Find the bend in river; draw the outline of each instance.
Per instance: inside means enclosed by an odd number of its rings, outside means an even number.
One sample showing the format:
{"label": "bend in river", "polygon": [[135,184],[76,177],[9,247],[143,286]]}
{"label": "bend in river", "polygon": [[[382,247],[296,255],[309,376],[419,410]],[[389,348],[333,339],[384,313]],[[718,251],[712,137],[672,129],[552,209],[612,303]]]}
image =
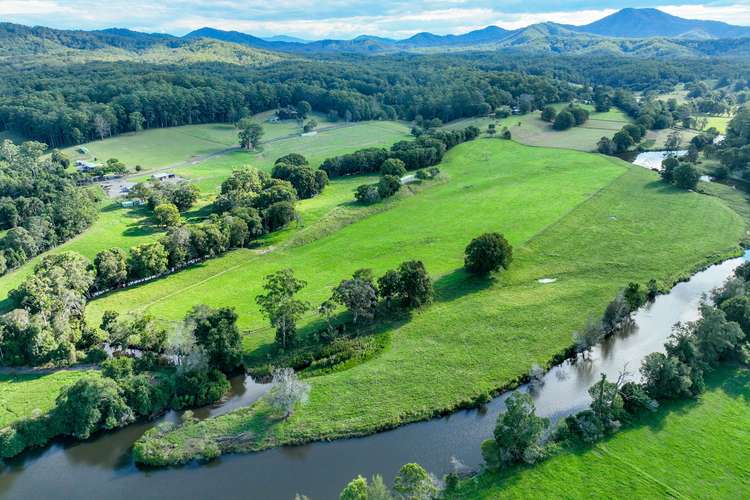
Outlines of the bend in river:
{"label": "bend in river", "polygon": [[[0,497],[7,499],[54,498],[163,499],[205,498],[242,499],[254,498],[290,500],[298,491],[314,499],[337,498],[340,491],[357,474],[368,476],[377,472],[391,478],[405,462],[419,462],[438,476],[453,470],[452,457],[469,468],[481,464],[480,443],[491,436],[497,416],[504,409],[505,393],[483,408],[460,411],[442,418],[412,424],[368,437],[274,449],[255,454],[226,456],[208,464],[169,469],[141,470],[134,466],[131,455],[131,444],[156,422],[141,423],[82,442],[56,441],[52,446],[25,454],[8,462],[0,474]],[[625,365],[635,374],[644,356],[655,351],[661,351],[674,323],[697,319],[700,297],[724,282],[741,262],[748,258],[748,254],[696,273],[689,281],[681,283],[637,312],[633,329],[611,337],[592,351],[585,360],[567,361],[553,368],[535,386],[523,385],[520,390],[532,392],[539,414],[555,420],[582,409],[589,403],[588,388],[604,373],[614,378]],[[231,398],[218,407],[194,411],[199,418],[216,415],[248,404],[266,392],[263,385],[235,379]],[[178,414],[171,412],[160,420],[177,420]]]}

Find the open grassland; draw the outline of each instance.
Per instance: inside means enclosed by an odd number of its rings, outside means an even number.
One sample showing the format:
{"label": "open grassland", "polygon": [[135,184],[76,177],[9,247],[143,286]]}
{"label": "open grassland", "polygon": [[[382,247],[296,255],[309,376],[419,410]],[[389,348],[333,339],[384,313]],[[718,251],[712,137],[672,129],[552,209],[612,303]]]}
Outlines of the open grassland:
{"label": "open grassland", "polygon": [[[447,125],[446,128],[462,128],[469,125],[475,125],[484,133],[490,123],[497,123],[498,135],[503,127],[508,127],[514,140],[526,145],[573,149],[583,151],[595,151],[597,143],[601,137],[606,136],[611,137],[627,123],[631,121],[625,114],[614,108],[607,112],[598,113],[593,111],[593,107],[586,105],[580,106],[590,110],[591,114],[589,120],[581,126],[562,131],[553,130],[550,123],[541,120],[541,111],[536,111],[525,115],[513,116],[499,120],[492,120],[488,118],[474,118],[457,121]],[[552,105],[558,110],[564,108],[568,104],[562,103]]]}
{"label": "open grassland", "polygon": [[[145,171],[188,160],[192,158],[210,154],[237,145],[237,130],[232,124],[216,124],[190,125],[177,127],[150,129],[135,133],[127,133],[65,149],[64,151],[73,160],[80,159],[103,162],[110,158],[116,158],[123,162],[132,171],[136,165],[140,165]],[[86,148],[90,154],[79,153],[79,148]]]}
{"label": "open grassland", "polygon": [[194,181],[203,192],[217,192],[222,181],[229,176],[234,169],[244,165],[250,165],[261,170],[270,171],[276,159],[290,153],[302,153],[313,167],[317,167],[326,158],[352,152],[365,147],[387,147],[400,140],[410,139],[408,126],[398,122],[373,121],[365,122],[335,124],[311,136],[298,136],[282,140],[270,141],[262,145],[257,152],[239,151],[207,160],[199,164],[184,166],[173,170],[177,175]]}
{"label": "open grassland", "polygon": [[649,130],[646,135],[646,137],[641,144],[644,149],[651,150],[663,150],[670,134],[675,131],[678,131],[682,141],[681,144],[681,148],[687,149],[689,142],[692,138],[700,133],[696,130],[681,128],[667,128],[669,129],[655,130]]}
{"label": "open grassland", "polygon": [[[242,328],[258,329],[246,336],[246,347],[251,351],[268,345],[273,339],[254,302],[266,274],[288,266],[310,283],[300,296],[316,304],[329,296],[331,287],[360,267],[371,267],[378,274],[406,259],[422,259],[435,281],[437,301],[399,324],[384,327],[383,332],[391,341],[378,357],[345,371],[312,378],[311,400],[290,419],[267,430],[253,407],[174,432],[168,439],[179,445],[199,435],[217,437],[254,431],[254,440],[235,449],[257,449],[277,444],[368,433],[451,410],[484,393],[503,387],[536,363],[544,364],[571,343],[571,334],[591,316],[596,316],[629,280],[644,283],[653,277],[665,288],[702,265],[737,253],[745,223],[718,199],[665,187],[655,174],[614,159],[570,151],[526,147],[503,140],[479,140],[451,149],[441,167],[449,180],[394,202],[389,210],[374,214],[313,242],[246,259],[229,272],[219,260],[172,277],[93,302],[88,309],[94,318],[105,310],[145,309],[158,317],[177,320],[195,303],[237,307]],[[472,279],[462,270],[463,248],[470,239],[484,231],[500,231],[513,243],[515,259],[510,270],[491,280]],[[544,286],[536,281],[544,277],[557,278],[558,282]]]}
{"label": "open grassland", "polygon": [[[206,206],[218,192],[221,182],[235,169],[247,164],[269,172],[276,158],[292,152],[303,152],[316,166],[326,158],[374,145],[386,147],[395,142],[408,137],[408,127],[397,122],[366,122],[347,124],[306,137],[286,137],[285,131],[294,123],[287,121],[275,124],[264,124],[264,129],[273,131],[277,139],[264,145],[259,153],[236,152],[220,156],[176,170],[179,175],[196,182],[201,190],[201,197],[195,208],[184,215],[189,222],[197,222],[206,214],[200,209]],[[100,251],[113,247],[128,248],[154,240],[163,234],[163,230],[156,226],[149,210],[145,207],[124,210],[119,204],[105,199],[98,218],[86,232],[56,248],[51,252],[76,251],[91,259]],[[334,179],[320,197],[302,201],[297,205],[304,224],[309,225],[337,206],[351,204],[356,186],[368,182],[367,178]],[[0,312],[11,306],[6,299],[8,292],[19,285],[32,271],[35,264],[41,259],[41,255],[0,278]],[[125,137],[128,143],[127,150],[136,149],[141,145],[147,147],[153,142],[151,132],[171,133],[176,141],[187,127],[177,127],[173,129],[159,129]],[[272,243],[288,237],[297,227],[267,236],[266,241]],[[205,135],[210,134],[210,127],[231,127],[232,138],[237,136],[233,126],[215,125],[191,126]],[[149,160],[156,163],[160,153],[157,148]],[[91,150],[93,144],[103,144],[110,140],[85,145]],[[259,120],[265,117],[257,114]]]}
{"label": "open grassland", "polygon": [[536,466],[512,469],[499,473],[484,473],[474,480],[465,481],[457,492],[452,492],[451,498],[482,499],[509,498],[693,498],[746,498],[750,482],[750,467],[747,462],[747,450],[750,445],[750,371],[743,369],[733,373],[727,368],[709,379],[709,390],[696,401],[668,404],[605,441],[592,447],[566,451]]}
{"label": "open grassland", "polygon": [[714,127],[722,134],[726,134],[727,127],[732,118],[731,116],[718,116],[706,115],[704,116],[696,116],[696,118],[706,118],[707,120],[706,128]]}
{"label": "open grassland", "polygon": [[[238,131],[232,124],[213,123],[206,124],[150,129],[135,133],[126,133],[105,139],[63,149],[73,161],[79,159],[103,162],[110,158],[116,158],[125,163],[132,171],[136,165],[140,165],[144,171],[151,171],[166,166],[186,164],[234,147],[238,147]],[[281,138],[300,134],[302,130],[296,120],[286,120],[274,123],[266,122],[273,112],[265,112],[253,116],[254,120],[262,126],[264,131],[262,141],[273,141]],[[313,114],[321,129],[331,125],[324,115]],[[82,147],[88,150],[88,154],[78,151]]]}
{"label": "open grassland", "polygon": [[70,385],[83,376],[94,372],[88,371],[64,370],[49,374],[0,374],[0,428],[4,428],[12,422],[22,418],[31,416],[35,410],[46,411],[53,407],[56,398],[62,389]]}

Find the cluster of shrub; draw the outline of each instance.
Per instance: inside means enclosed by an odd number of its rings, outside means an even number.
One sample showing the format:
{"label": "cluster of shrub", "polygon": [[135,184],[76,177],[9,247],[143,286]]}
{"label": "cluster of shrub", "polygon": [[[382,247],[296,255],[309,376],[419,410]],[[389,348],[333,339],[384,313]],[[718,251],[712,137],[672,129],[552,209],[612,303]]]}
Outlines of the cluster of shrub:
{"label": "cluster of shrub", "polygon": [[644,126],[635,124],[625,124],[611,139],[605,136],[600,139],[597,144],[597,152],[608,155],[614,155],[628,151],[630,148],[640,143],[645,137],[647,132]]}
{"label": "cluster of shrub", "polygon": [[[390,197],[394,195],[401,189],[402,183],[402,178],[408,173],[404,162],[396,158],[388,158],[380,166],[381,179],[376,183],[366,184],[358,186],[355,192],[355,199],[361,203],[370,204]],[[440,172],[438,167],[434,166],[426,169],[419,169],[414,173],[415,178],[421,181],[435,178]]]}
{"label": "cluster of shrub", "polygon": [[[495,469],[518,463],[534,463],[548,456],[560,444],[581,442],[594,443],[614,433],[625,423],[632,422],[645,412],[655,411],[661,401],[696,397],[705,390],[704,377],[723,363],[732,362],[747,363],[750,359],[750,347],[747,342],[747,335],[750,331],[750,263],[745,263],[737,269],[734,277],[712,292],[713,305],[703,302],[700,307],[701,317],[696,321],[676,324],[664,347],[666,352],[654,352],[645,357],[640,368],[640,383],[628,380],[631,374],[622,371],[614,382],[604,374],[588,391],[591,398],[590,408],[563,419],[553,433],[548,432],[550,420],[536,416],[533,400],[529,394],[516,392],[507,399],[505,412],[499,415],[493,438],[482,443],[482,453],[488,468]],[[615,301],[623,304],[616,309],[628,310],[631,299],[634,305],[645,299],[638,287],[632,285]]]}
{"label": "cluster of shrub", "polygon": [[614,105],[636,121],[636,125],[642,126],[648,130],[658,130],[670,128],[677,122],[681,122],[690,118],[692,111],[689,105],[681,105],[674,98],[666,101],[659,99],[654,99],[649,96],[643,98],[639,101],[633,92],[622,89],[613,90],[607,87],[596,87],[593,97],[596,112],[608,112]]}
{"label": "cluster of shrub", "polygon": [[151,317],[145,316],[133,319],[119,318],[112,312],[105,313],[101,327],[108,337],[104,340],[115,355],[109,359],[100,347],[101,374],[87,374],[62,391],[50,411],[16,421],[0,431],[0,457],[13,457],[29,447],[42,446],[56,436],[65,435],[80,439],[86,439],[99,430],[111,430],[128,424],[139,418],[152,418],[168,410],[202,406],[218,401],[231,388],[226,375],[240,369],[241,344],[234,311],[228,308],[212,309],[206,306],[196,306],[187,315],[178,335],[169,341],[166,330],[158,326]]}
{"label": "cluster of shrub", "polygon": [[66,172],[67,159],[57,153],[45,158],[46,145],[36,142],[26,142],[18,146],[7,140],[0,143],[0,230],[8,230],[0,239],[0,275],[23,264],[35,256],[69,239],[85,230],[96,219],[98,198],[96,191],[76,186],[74,175]]}
{"label": "cluster of shrub", "polygon": [[142,182],[133,186],[128,193],[128,198],[143,200],[151,210],[155,210],[159,205],[171,204],[180,212],[186,211],[193,207],[199,196],[200,192],[198,187],[194,184],[186,181],[176,182],[166,182],[153,179],[147,182]]}
{"label": "cluster of shrub", "polygon": [[388,150],[383,148],[366,148],[353,153],[327,159],[321,164],[320,169],[325,171],[330,178],[348,175],[358,175],[378,172],[384,161],[390,158],[401,160],[407,170],[414,170],[439,164],[447,150],[461,143],[474,139],[479,136],[480,130],[476,127],[470,126],[462,130],[445,131],[441,130],[433,130],[428,134],[422,135],[413,141],[399,141]]}
{"label": "cluster of shrub", "polygon": [[572,103],[558,112],[553,106],[549,105],[543,108],[541,115],[541,119],[552,124],[553,129],[560,131],[584,124],[589,118],[589,111]]}
{"label": "cluster of shrub", "polygon": [[[393,487],[389,488],[381,475],[375,474],[368,480],[360,475],[348,483],[339,496],[339,500],[392,500],[403,499],[426,500],[437,498],[440,492],[440,486],[437,480],[420,465],[416,463],[409,463],[402,466],[392,481]],[[307,500],[306,497],[299,496],[297,500]]]}
{"label": "cluster of shrub", "polygon": [[[503,139],[509,140],[512,138],[512,134],[510,130],[507,126],[503,126],[500,132],[500,137]],[[489,123],[486,132],[489,136],[494,137],[497,133],[497,123]]]}

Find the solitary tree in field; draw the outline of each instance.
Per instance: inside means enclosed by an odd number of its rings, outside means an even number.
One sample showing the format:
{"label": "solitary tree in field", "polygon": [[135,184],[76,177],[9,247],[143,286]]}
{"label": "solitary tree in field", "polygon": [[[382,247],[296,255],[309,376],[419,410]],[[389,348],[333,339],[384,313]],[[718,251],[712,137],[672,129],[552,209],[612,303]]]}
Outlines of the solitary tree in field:
{"label": "solitary tree in field", "polygon": [[224,308],[214,309],[204,305],[193,306],[186,318],[186,323],[193,334],[197,344],[203,348],[211,367],[218,369],[226,373],[232,372],[240,365],[242,352],[241,347],[241,339],[239,331],[236,325],[237,315],[233,308]]}
{"label": "solitary tree in field", "polygon": [[486,233],[471,241],[465,250],[465,266],[468,271],[474,274],[481,275],[485,275],[498,270],[502,267],[503,269],[507,269],[512,260],[512,247],[504,237],[498,233]]}
{"label": "solitary tree in field", "polygon": [[241,123],[240,133],[239,134],[240,146],[245,149],[255,149],[263,136],[263,127],[262,127],[256,123]]}
{"label": "solitary tree in field", "polygon": [[483,455],[489,466],[502,464],[523,463],[534,463],[544,455],[542,440],[545,431],[549,425],[549,420],[536,415],[534,402],[529,394],[516,391],[506,401],[506,411],[499,415],[494,433],[494,442],[489,440],[482,444]]}
{"label": "solitary tree in field", "polygon": [[434,498],[438,492],[429,475],[425,469],[420,465],[416,463],[410,463],[402,466],[395,478],[393,488],[400,498],[412,500],[417,500]]}
{"label": "solitary tree in field", "polygon": [[553,128],[560,131],[568,129],[576,125],[576,121],[574,116],[569,110],[563,110],[557,114],[553,122]]}
{"label": "solitary tree in field", "polygon": [[308,115],[312,110],[311,105],[306,101],[302,100],[297,104],[296,109],[297,112],[300,118],[306,118]]}
{"label": "solitary tree in field", "polygon": [[273,371],[272,387],[267,395],[267,399],[271,406],[278,412],[283,413],[284,420],[293,414],[294,408],[297,403],[303,403],[307,402],[309,395],[310,385],[299,380],[296,374],[292,368],[280,368]]}
{"label": "solitary tree in field", "polygon": [[283,269],[267,276],[264,288],[267,293],[256,297],[256,301],[261,308],[264,314],[268,317],[271,324],[276,330],[276,344],[284,350],[293,344],[296,331],[296,322],[309,308],[309,303],[293,298],[297,292],[306,286],[306,282],[296,279],[291,269]]}
{"label": "solitary tree in field", "polygon": [[682,137],[680,133],[675,130],[670,133],[665,142],[664,149],[671,155],[675,155],[679,149],[682,143]]}

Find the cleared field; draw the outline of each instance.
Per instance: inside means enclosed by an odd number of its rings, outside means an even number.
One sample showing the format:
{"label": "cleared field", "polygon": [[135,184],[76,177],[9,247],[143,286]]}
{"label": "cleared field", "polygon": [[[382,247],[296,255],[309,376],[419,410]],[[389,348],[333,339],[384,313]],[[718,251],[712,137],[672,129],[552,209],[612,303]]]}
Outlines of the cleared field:
{"label": "cleared field", "polygon": [[699,132],[691,129],[677,128],[669,128],[671,129],[655,130],[649,130],[646,135],[646,138],[642,144],[645,149],[654,150],[663,150],[666,142],[669,136],[673,131],[677,130],[681,136],[682,142],[682,147],[687,148],[690,140],[695,136],[699,134]]}
{"label": "cleared field", "polygon": [[0,374],[0,429],[19,419],[31,416],[35,410],[46,411],[52,408],[57,396],[63,388],[70,385],[83,376],[93,372],[87,371],[60,371],[50,374],[26,374],[10,375]]}
{"label": "cleared field", "polygon": [[[199,220],[201,215],[200,208],[209,203],[218,190],[221,183],[234,169],[248,164],[264,170],[270,170],[276,158],[292,152],[302,152],[316,165],[328,157],[375,145],[386,146],[408,137],[408,129],[405,125],[394,122],[359,122],[337,128],[326,130],[315,136],[284,138],[269,142],[260,153],[235,152],[175,170],[179,175],[196,182],[202,193],[201,198],[194,209],[185,214],[189,221]],[[153,240],[163,233],[162,229],[154,225],[150,212],[144,207],[132,209],[122,209],[117,202],[104,201],[98,220],[83,234],[55,248],[51,252],[76,251],[92,259],[99,251],[116,246],[125,249]],[[354,188],[368,180],[350,178],[332,181],[322,196],[300,202],[298,207],[305,224],[310,224],[322,216],[324,212],[352,200]],[[0,279],[0,299],[6,299],[8,292],[19,285],[32,271],[34,266],[42,257],[38,256]],[[128,138],[134,149],[142,140],[151,141],[145,132]],[[270,235],[268,242],[274,242],[284,238],[297,229],[293,229]],[[0,312],[11,306],[7,300],[0,300]],[[271,127],[287,127],[290,122],[282,122]]]}
{"label": "cleared field", "polygon": [[[604,136],[611,137],[627,123],[631,121],[625,114],[614,108],[607,112],[600,113],[594,112],[591,106],[583,105],[582,107],[592,110],[589,120],[581,126],[562,131],[555,131],[550,124],[541,120],[541,112],[537,111],[522,116],[513,116],[500,120],[491,120],[487,118],[481,118],[461,120],[445,125],[450,129],[474,125],[480,128],[482,132],[486,131],[489,124],[494,122],[498,124],[498,131],[503,127],[509,127],[513,140],[526,145],[571,149],[590,152],[596,150],[596,145],[600,138]],[[552,106],[558,109],[565,107],[566,103],[559,103]]]}
{"label": "cleared field", "polygon": [[[193,161],[238,145],[238,130],[231,124],[213,123],[143,130],[137,133],[128,133],[63,149],[73,160],[77,159],[105,161],[110,158],[116,158],[122,161],[132,170],[136,165],[140,165],[146,172],[162,167]],[[254,116],[255,121],[264,128],[263,142],[301,133],[302,129],[295,120],[286,120],[271,124],[266,121],[274,112],[266,112]],[[330,125],[325,115],[313,114],[321,128]],[[82,147],[89,151],[88,155],[78,151]]]}
{"label": "cleared field", "polygon": [[[507,141],[486,139],[464,144],[450,151],[441,167],[450,180],[395,202],[390,209],[363,219],[309,244],[286,248],[240,262],[228,272],[226,262],[216,261],[161,281],[94,301],[89,308],[93,317],[108,309],[120,310],[146,309],[158,317],[177,320],[195,303],[237,307],[242,327],[255,329],[245,336],[248,351],[270,344],[272,337],[254,302],[265,274],[288,266],[310,283],[300,296],[316,305],[330,294],[330,288],[359,268],[370,267],[378,274],[406,259],[422,259],[435,281],[437,296],[434,305],[414,313],[408,321],[385,329],[391,343],[378,357],[348,370],[310,379],[313,386],[309,403],[288,420],[264,432],[245,449],[256,449],[283,443],[367,433],[451,410],[480,394],[502,387],[536,362],[542,364],[571,343],[571,333],[593,315],[601,314],[607,302],[629,281],[644,283],[651,278],[666,286],[708,262],[736,253],[745,223],[717,199],[670,188],[657,181],[656,174],[614,159],[570,151],[526,147]],[[474,235],[493,230],[502,231],[515,247],[512,269],[491,280],[477,280],[462,270],[463,248]],[[171,437],[176,443],[203,432],[213,437],[259,429],[252,407],[179,431]],[[545,286],[536,281],[547,276],[559,281]]]}
{"label": "cleared field", "polygon": [[536,466],[512,469],[498,474],[484,473],[475,480],[465,482],[451,497],[478,499],[513,498],[687,498],[746,498],[750,478],[750,468],[747,463],[747,449],[750,444],[750,434],[746,431],[750,423],[750,372],[744,369],[733,373],[725,369],[708,380],[710,389],[696,402],[684,402],[667,405],[654,414],[646,416],[632,427],[593,447],[568,451]]}
{"label": "cleared field", "polygon": [[722,134],[726,133],[727,127],[732,118],[731,116],[712,116],[706,115],[704,116],[697,116],[697,118],[706,118],[707,120],[706,128],[714,127]]}
{"label": "cleared field", "polygon": [[122,209],[118,203],[105,200],[100,211],[98,218],[87,231],[46,253],[33,258],[25,264],[7,274],[0,277],[0,311],[5,312],[12,306],[7,299],[8,292],[19,285],[32,271],[36,263],[40,261],[43,255],[68,251],[75,251],[91,259],[100,251],[114,247],[126,249],[136,245],[150,241],[162,234],[162,230],[153,224],[148,209],[144,207],[129,209]]}
{"label": "cleared field", "polygon": [[324,129],[312,136],[301,136],[265,143],[258,152],[239,151],[207,160],[199,164],[181,167],[173,170],[177,175],[193,180],[205,192],[217,192],[222,181],[229,176],[234,169],[244,165],[250,165],[261,170],[270,171],[276,159],[290,153],[302,153],[315,168],[326,158],[355,151],[367,147],[387,147],[400,140],[410,139],[409,128],[402,123],[373,121],[350,124],[332,125],[329,129]]}
{"label": "cleared field", "polygon": [[[64,149],[71,159],[79,159],[104,161],[110,158],[116,158],[125,163],[131,170],[137,165],[141,165],[145,171],[188,160],[193,157],[214,153],[237,144],[237,130],[232,124],[206,124],[144,130],[138,133],[129,133]],[[81,147],[87,148],[89,155],[78,152]]]}

